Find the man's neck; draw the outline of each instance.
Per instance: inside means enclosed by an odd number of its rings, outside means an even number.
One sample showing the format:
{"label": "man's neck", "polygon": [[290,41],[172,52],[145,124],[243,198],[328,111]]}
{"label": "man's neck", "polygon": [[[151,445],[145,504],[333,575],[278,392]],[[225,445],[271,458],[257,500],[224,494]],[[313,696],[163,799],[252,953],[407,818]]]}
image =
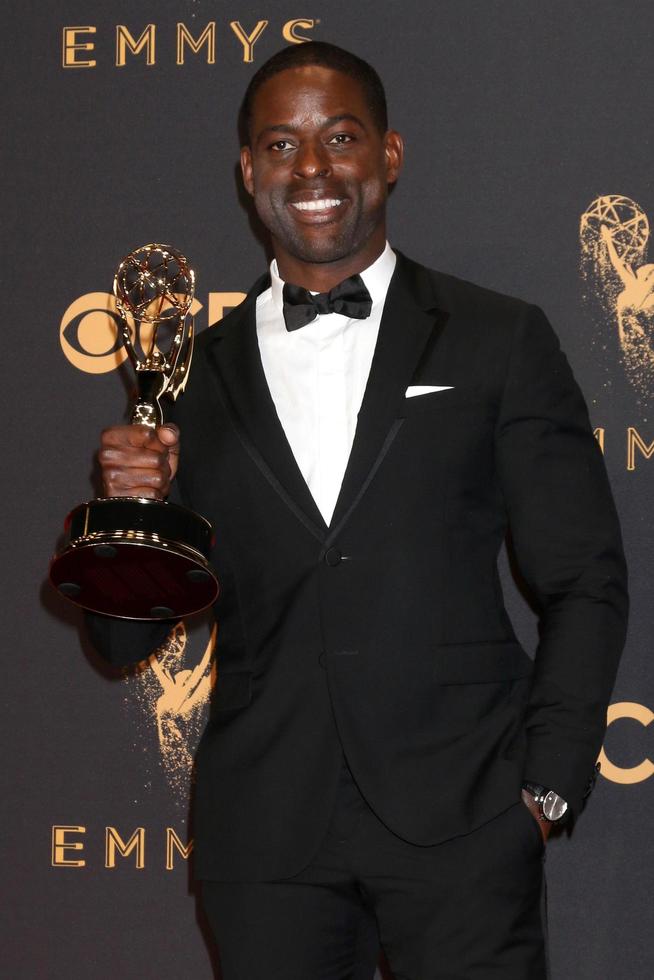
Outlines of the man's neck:
{"label": "man's neck", "polygon": [[275,251],[275,257],[280,278],[285,282],[289,282],[313,292],[326,293],[345,279],[361,273],[371,266],[384,251],[386,243],[385,236],[381,243],[373,248],[367,248],[356,254],[335,262],[323,263],[309,263],[296,259],[287,253],[279,254]]}

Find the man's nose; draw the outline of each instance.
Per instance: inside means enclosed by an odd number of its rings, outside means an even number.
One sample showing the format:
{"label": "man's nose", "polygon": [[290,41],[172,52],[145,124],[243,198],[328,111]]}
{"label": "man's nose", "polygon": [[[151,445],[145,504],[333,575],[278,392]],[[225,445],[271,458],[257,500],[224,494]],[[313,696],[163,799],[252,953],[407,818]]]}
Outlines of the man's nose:
{"label": "man's nose", "polygon": [[295,162],[295,174],[305,179],[309,179],[320,176],[327,176],[331,171],[331,167],[327,150],[321,143],[312,143],[301,144],[296,155]]}

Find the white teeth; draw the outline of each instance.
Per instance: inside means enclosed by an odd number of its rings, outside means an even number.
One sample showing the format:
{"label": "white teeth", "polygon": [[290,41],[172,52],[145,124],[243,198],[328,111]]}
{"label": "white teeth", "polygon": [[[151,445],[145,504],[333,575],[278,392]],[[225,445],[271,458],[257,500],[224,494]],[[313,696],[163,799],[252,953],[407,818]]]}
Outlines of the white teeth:
{"label": "white teeth", "polygon": [[324,210],[341,205],[341,199],[323,199],[321,200],[316,200],[292,202],[292,206],[301,211],[313,211]]}

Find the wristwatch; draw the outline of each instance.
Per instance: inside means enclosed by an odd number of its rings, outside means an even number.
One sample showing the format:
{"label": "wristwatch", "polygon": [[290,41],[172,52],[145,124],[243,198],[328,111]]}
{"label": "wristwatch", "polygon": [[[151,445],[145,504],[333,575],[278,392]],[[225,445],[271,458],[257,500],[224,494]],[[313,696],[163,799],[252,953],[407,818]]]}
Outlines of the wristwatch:
{"label": "wristwatch", "polygon": [[560,796],[555,792],[541,785],[528,782],[524,782],[523,786],[534,798],[539,808],[540,818],[553,823],[561,822],[568,812],[568,803]]}

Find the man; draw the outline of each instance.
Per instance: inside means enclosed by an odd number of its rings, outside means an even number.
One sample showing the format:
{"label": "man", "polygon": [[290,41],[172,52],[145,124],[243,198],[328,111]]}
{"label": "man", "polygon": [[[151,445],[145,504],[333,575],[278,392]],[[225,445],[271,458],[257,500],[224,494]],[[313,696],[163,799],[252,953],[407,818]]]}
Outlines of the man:
{"label": "man", "polygon": [[[175,407],[173,424],[155,431],[120,426],[104,432],[100,456],[107,495],[165,496],[170,492],[215,523],[214,563],[220,577],[218,676],[211,716],[197,755],[196,871],[221,952],[224,980],[344,978],[374,968],[373,926],[397,978],[539,978],[545,973],[540,903],[543,847],[553,820],[578,814],[602,739],[607,705],[623,640],[627,605],[620,533],[602,461],[579,390],[547,320],[537,308],[416,265],[386,245],[385,202],[402,164],[402,139],[387,127],[383,88],[371,66],[332,45],[310,43],[279,52],[254,75],[243,105],[242,178],[271,237],[275,261],[241,306],[199,338],[189,389]],[[504,607],[495,561],[508,525],[520,565],[541,609],[541,638],[534,665],[518,643]],[[161,643],[171,624],[131,624],[90,616],[90,635],[115,664],[140,660]]]}

